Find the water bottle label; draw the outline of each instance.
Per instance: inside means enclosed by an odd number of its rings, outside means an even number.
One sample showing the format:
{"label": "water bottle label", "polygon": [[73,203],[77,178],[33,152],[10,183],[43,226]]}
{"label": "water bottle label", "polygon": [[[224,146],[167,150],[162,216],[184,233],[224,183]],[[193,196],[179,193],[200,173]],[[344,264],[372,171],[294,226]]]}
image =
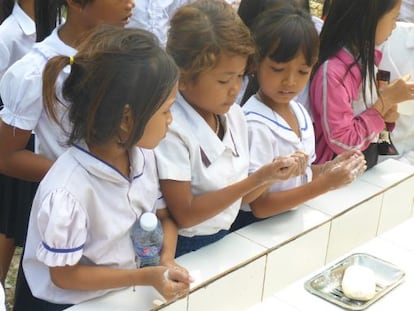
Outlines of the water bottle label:
{"label": "water bottle label", "polygon": [[160,247],[156,246],[147,246],[143,247],[139,246],[136,246],[136,252],[139,256],[141,258],[147,258],[158,257],[160,252]]}

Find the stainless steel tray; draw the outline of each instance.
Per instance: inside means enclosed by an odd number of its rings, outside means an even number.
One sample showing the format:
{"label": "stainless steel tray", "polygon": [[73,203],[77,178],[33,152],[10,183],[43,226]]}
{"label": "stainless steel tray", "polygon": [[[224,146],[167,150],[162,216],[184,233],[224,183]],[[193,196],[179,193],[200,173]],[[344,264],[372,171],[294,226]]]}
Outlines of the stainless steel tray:
{"label": "stainless steel tray", "polygon": [[[404,279],[405,273],[394,265],[371,255],[363,253],[355,253],[346,258],[313,277],[304,284],[306,290],[332,303],[349,310],[363,310],[372,304],[401,283]],[[365,301],[354,300],[346,297],[342,291],[341,283],[344,272],[346,268],[354,264],[362,265],[369,268],[374,271],[376,279],[376,293],[372,299]]]}

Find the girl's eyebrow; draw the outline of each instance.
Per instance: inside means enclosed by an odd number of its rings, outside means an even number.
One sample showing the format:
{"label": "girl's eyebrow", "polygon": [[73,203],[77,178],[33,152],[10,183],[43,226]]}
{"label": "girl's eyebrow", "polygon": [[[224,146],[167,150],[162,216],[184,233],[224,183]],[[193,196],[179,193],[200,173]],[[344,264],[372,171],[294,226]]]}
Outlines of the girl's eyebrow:
{"label": "girl's eyebrow", "polygon": [[243,73],[247,70],[246,69],[245,67],[244,69],[238,72],[234,71],[229,71],[218,73],[218,75],[230,75],[241,74],[245,74]]}

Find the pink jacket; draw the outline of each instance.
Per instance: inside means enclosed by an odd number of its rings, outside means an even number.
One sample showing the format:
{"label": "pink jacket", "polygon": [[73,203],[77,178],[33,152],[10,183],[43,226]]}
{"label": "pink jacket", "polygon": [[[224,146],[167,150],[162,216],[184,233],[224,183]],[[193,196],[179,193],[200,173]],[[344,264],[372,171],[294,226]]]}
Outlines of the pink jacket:
{"label": "pink jacket", "polygon": [[[375,109],[361,106],[361,92],[362,80],[360,70],[358,65],[353,66],[348,73],[348,66],[354,62],[354,57],[345,49],[341,49],[337,54],[319,67],[311,82],[310,89],[311,110],[314,121],[316,144],[316,159],[315,163],[324,163],[332,159],[337,154],[342,153],[350,149],[356,149],[365,150],[370,144],[384,128],[385,124],[382,117]],[[379,60],[381,56],[378,51],[376,59]],[[359,107],[360,112],[354,110]],[[368,103],[368,107],[372,103]]]}

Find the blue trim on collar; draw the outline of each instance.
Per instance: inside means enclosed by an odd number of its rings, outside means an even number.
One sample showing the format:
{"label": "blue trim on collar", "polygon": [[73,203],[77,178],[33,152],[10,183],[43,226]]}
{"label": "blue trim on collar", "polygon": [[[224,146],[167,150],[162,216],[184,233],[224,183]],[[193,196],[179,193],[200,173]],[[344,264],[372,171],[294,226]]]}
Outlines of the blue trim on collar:
{"label": "blue trim on collar", "polygon": [[[73,144],[74,147],[81,151],[86,153],[92,157],[110,167],[118,173],[129,182],[130,182],[130,178],[124,175],[124,174],[111,164],[99,158],[87,150],[76,144]],[[141,177],[143,175],[146,163],[144,154],[143,153],[140,147],[139,149],[141,153],[142,153],[144,162],[142,170],[142,172],[132,178],[132,179],[136,179]]]}
{"label": "blue trim on collar", "polygon": [[53,248],[48,245],[43,241],[42,240],[42,244],[45,249],[51,252],[58,253],[71,253],[76,252],[80,250],[84,247],[84,244],[81,245],[81,246],[74,248],[63,249]]}
{"label": "blue trim on collar", "polygon": [[145,169],[146,164],[145,157],[145,156],[141,148],[138,148],[141,153],[142,154],[144,163],[143,164],[141,173],[140,173],[137,175],[133,176],[133,178],[134,180],[140,178],[142,176],[143,176]]}
{"label": "blue trim on collar", "polygon": [[[253,114],[261,117],[269,121],[286,130],[293,132],[293,130],[292,129],[281,124],[275,120],[272,119],[262,114],[252,111],[246,111],[245,114],[246,116],[250,114]],[[296,105],[298,106],[302,114],[304,122],[305,120],[305,126],[302,128],[301,126],[300,129],[302,131],[306,131],[308,128],[308,123],[304,112],[302,107],[300,105]]]}

